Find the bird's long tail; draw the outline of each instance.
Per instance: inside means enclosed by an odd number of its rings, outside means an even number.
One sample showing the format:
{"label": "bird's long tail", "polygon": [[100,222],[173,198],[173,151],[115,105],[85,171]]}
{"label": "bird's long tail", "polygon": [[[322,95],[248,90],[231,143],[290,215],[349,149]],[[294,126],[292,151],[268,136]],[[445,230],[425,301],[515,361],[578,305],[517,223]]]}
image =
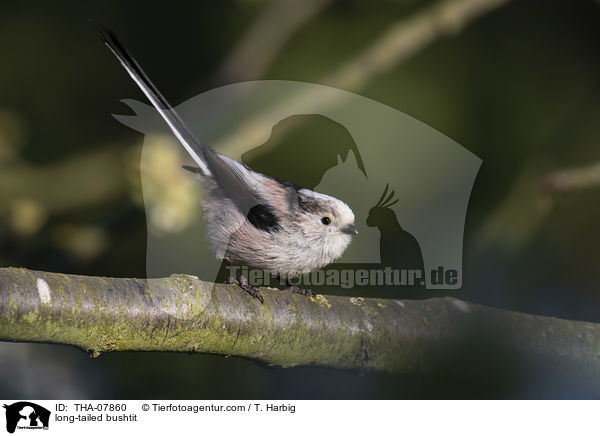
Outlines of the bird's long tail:
{"label": "bird's long tail", "polygon": [[105,45],[114,55],[165,120],[172,131],[199,167],[203,175],[212,177],[228,198],[232,200],[245,215],[250,208],[261,201],[253,179],[251,175],[244,166],[230,159],[225,158],[217,153],[209,146],[200,142],[192,133],[176,111],[154,85],[136,61],[122,45],[112,32],[99,26],[92,22],[99,36]]}
{"label": "bird's long tail", "polygon": [[104,44],[113,54],[157,110],[168,125],[174,134],[203,172],[205,174],[210,174],[205,161],[206,146],[200,143],[183,121],[177,112],[168,102],[144,72],[137,62],[123,46],[112,32],[93,23],[100,38]]}

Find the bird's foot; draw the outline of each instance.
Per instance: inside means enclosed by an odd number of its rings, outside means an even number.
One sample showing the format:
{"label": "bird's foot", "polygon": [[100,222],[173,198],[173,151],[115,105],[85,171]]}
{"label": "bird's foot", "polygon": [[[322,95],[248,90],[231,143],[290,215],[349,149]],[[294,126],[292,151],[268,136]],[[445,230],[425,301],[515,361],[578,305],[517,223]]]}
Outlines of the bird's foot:
{"label": "bird's foot", "polygon": [[246,277],[240,274],[236,277],[230,276],[228,280],[229,283],[238,285],[242,289],[249,293],[253,297],[259,300],[264,305],[264,300],[258,288],[251,285]]}
{"label": "bird's foot", "polygon": [[314,296],[315,294],[314,292],[308,289],[304,289],[294,285],[290,285],[286,288],[286,290],[303,295],[310,297]]}

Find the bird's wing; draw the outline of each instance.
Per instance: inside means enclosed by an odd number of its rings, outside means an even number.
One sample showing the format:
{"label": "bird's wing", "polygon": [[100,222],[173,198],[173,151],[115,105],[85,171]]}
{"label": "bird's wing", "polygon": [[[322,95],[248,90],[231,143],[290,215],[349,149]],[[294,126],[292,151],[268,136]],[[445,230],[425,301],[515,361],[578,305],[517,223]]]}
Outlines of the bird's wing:
{"label": "bird's wing", "polygon": [[227,197],[234,202],[242,214],[246,215],[252,207],[263,202],[260,187],[252,173],[240,163],[234,160],[218,154],[209,146],[200,142],[192,133],[176,111],[154,85],[136,61],[122,45],[113,33],[96,25],[97,32],[102,41],[118,60],[166,122],[174,134],[205,175],[212,177]]}

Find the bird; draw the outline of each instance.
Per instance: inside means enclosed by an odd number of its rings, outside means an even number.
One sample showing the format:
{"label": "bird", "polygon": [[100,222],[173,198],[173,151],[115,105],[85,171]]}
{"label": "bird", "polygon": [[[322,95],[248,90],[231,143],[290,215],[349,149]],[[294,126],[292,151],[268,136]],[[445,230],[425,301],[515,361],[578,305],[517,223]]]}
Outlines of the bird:
{"label": "bird", "polygon": [[377,227],[380,232],[380,256],[382,264],[397,266],[399,269],[423,271],[423,260],[420,246],[416,238],[411,234],[402,228],[394,211],[391,207],[399,201],[395,196],[394,190],[386,197],[390,184],[386,184],[384,191],[376,205],[370,209],[366,222],[367,226],[372,227]]}
{"label": "bird", "polygon": [[[241,265],[262,270],[284,279],[286,283],[331,263],[340,257],[358,233],[355,224],[355,216],[351,208],[343,201],[334,197],[303,188],[293,183],[257,172],[246,165],[217,152],[208,145],[198,140],[175,110],[155,86],[137,62],[123,46],[113,32],[92,22],[101,40],[115,57],[162,117],[197,166],[182,166],[198,177],[203,189],[202,205],[207,223],[207,237],[218,259],[224,261],[226,265]],[[264,304],[264,300],[258,288],[249,283],[247,277],[239,273],[228,281],[237,285]],[[289,284],[287,290],[312,297],[313,291]]]}

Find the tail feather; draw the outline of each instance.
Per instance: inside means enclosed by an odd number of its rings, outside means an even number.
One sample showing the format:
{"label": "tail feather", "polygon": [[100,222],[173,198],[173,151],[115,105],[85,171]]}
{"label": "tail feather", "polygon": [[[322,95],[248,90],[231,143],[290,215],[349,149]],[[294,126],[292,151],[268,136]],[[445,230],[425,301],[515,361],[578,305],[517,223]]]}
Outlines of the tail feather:
{"label": "tail feather", "polygon": [[194,136],[187,127],[179,115],[155,86],[136,61],[122,45],[115,35],[110,31],[94,24],[96,28],[98,35],[104,44],[113,54],[165,120],[175,135],[197,164],[203,169],[205,173],[209,173],[203,157],[204,151],[204,146]]}
{"label": "tail feather", "polygon": [[233,200],[244,215],[255,205],[261,202],[261,195],[255,188],[255,181],[248,177],[249,173],[242,171],[240,165],[234,165],[207,145],[201,143],[192,133],[176,111],[168,102],[148,77],[137,62],[122,45],[112,32],[99,26],[92,22],[100,38],[104,44],[114,55],[167,123],[174,134],[199,167],[203,174],[212,177],[228,197]]}

